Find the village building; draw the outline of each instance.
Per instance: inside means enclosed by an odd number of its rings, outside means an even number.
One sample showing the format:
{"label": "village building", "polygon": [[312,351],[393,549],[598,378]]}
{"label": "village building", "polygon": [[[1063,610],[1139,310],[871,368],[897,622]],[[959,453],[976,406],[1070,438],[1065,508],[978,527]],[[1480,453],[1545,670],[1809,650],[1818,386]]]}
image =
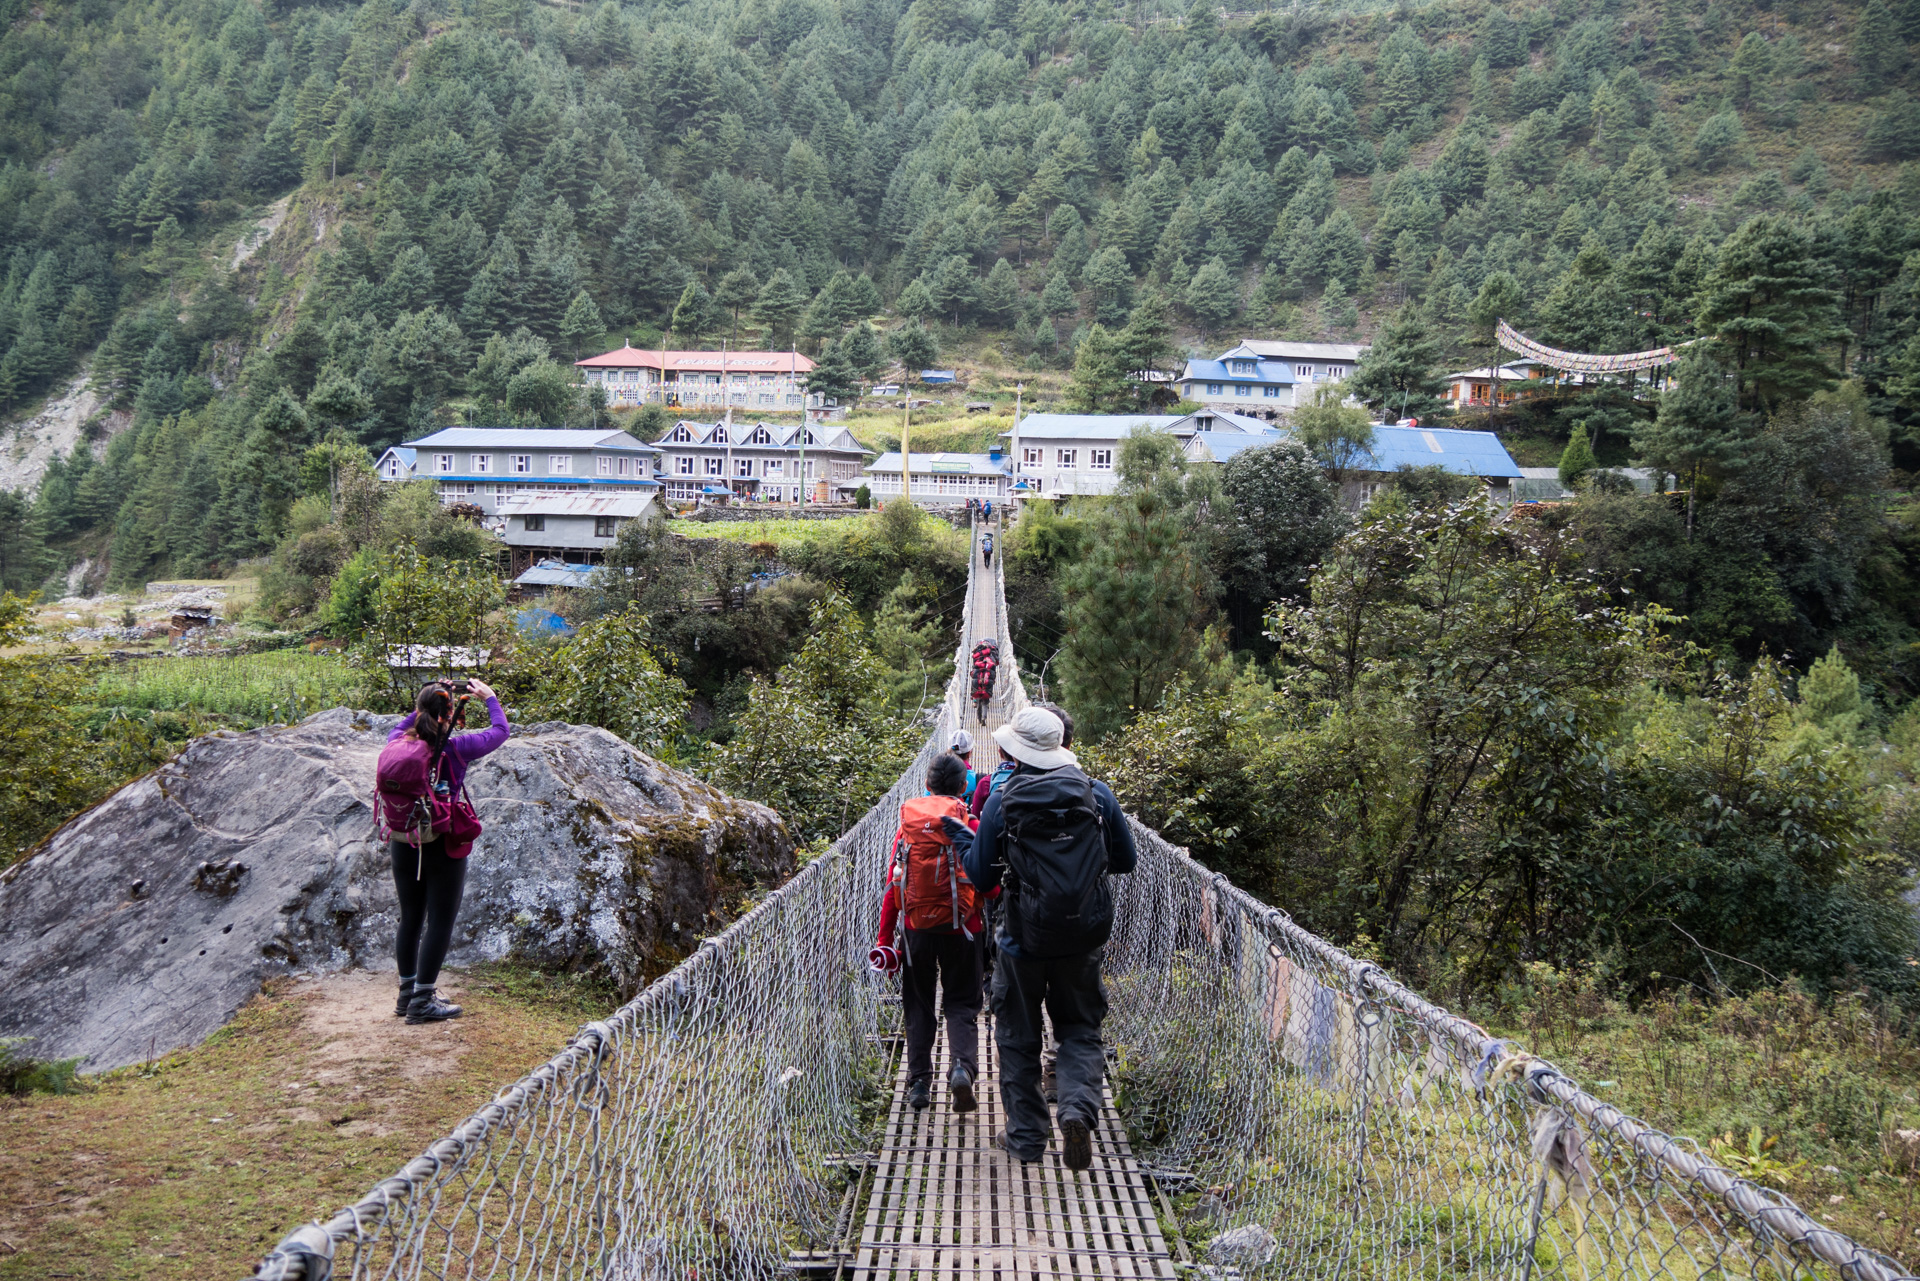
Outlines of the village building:
{"label": "village building", "polygon": [[1083,495],[1109,495],[1117,489],[1120,442],[1138,427],[1167,432],[1183,442],[1192,435],[1206,433],[1253,436],[1269,432],[1268,424],[1249,416],[1206,409],[1188,415],[1035,413],[1023,416],[1015,429],[1001,434],[1008,442],[1011,497],[1057,499]]}
{"label": "village building", "polygon": [[1182,398],[1233,413],[1273,420],[1310,401],[1314,386],[1343,380],[1353,373],[1368,346],[1351,344],[1246,340],[1212,360],[1190,360],[1177,381]]}
{"label": "village building", "polygon": [[620,407],[652,403],[681,408],[728,407],[752,411],[798,410],[807,406],[806,380],[815,362],[794,352],[640,350],[629,346],[575,362],[590,386],[603,386],[609,406]]}
{"label": "village building", "polygon": [[1541,389],[1542,383],[1528,381],[1542,377],[1542,367],[1526,362],[1516,362],[1511,364],[1449,373],[1444,378],[1445,387],[1441,397],[1456,408],[1476,408],[1508,403],[1519,393]]}
{"label": "village building", "polygon": [[510,551],[509,575],[517,575],[541,561],[554,560],[573,565],[599,564],[617,539],[621,527],[631,521],[651,519],[658,515],[657,490],[644,492],[568,493],[531,493],[511,495],[501,503],[497,517],[491,523]]}
{"label": "village building", "polygon": [[844,427],[814,422],[781,425],[762,422],[704,423],[687,420],[677,423],[656,445],[662,456],[662,478],[667,499],[693,501],[716,497],[799,503],[803,489],[808,502],[848,501],[860,485],[867,452]]}
{"label": "village building", "polygon": [[[962,504],[970,500],[1005,502],[1011,481],[1009,464],[1001,450],[985,454],[948,452],[912,453],[909,460],[910,496],[916,504],[935,506]],[[890,450],[865,467],[870,492],[877,505],[898,497],[902,493],[901,453]]]}
{"label": "village building", "polygon": [[657,492],[656,466],[660,451],[625,432],[610,428],[590,430],[456,427],[387,449],[376,462],[376,473],[385,481],[433,479],[443,503],[470,502],[490,517],[498,516],[505,501],[516,496],[570,494],[649,494]]}

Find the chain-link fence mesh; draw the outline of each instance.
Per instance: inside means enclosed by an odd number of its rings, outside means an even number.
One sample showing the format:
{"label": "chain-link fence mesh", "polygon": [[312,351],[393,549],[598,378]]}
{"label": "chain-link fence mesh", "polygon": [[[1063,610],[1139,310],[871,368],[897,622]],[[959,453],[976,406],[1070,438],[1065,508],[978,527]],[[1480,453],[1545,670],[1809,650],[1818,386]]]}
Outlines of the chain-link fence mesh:
{"label": "chain-link fence mesh", "polygon": [[1703,1158],[1693,1142],[1661,1133],[1591,1096],[1550,1065],[1419,997],[1378,968],[1349,956],[1204,868],[1136,821],[1139,870],[1115,881],[1119,926],[1107,954],[1117,1098],[1142,1157],[1166,1184],[1192,1193],[1195,1237],[1254,1225],[1272,1232],[1275,1251],[1262,1276],[1434,1278],[1465,1274],[1572,1279],[1842,1276],[1860,1281],[1891,1281],[1904,1273],[1896,1263],[1826,1228],[1778,1192],[1747,1182]]}
{"label": "chain-link fence mesh", "polygon": [[[1116,882],[1117,924],[1107,957],[1116,1096],[1139,1151],[1164,1185],[1198,1193],[1188,1235],[1252,1225],[1272,1233],[1272,1251],[1240,1251],[1237,1269],[1265,1276],[1340,1277],[1695,1278],[1841,1276],[1851,1281],[1896,1281],[1898,1266],[1819,1224],[1784,1197],[1704,1161],[1696,1147],[1624,1116],[1542,1062],[1440,1008],[1266,907],[1136,822],[1139,869]],[[893,788],[825,855],[609,1019],[585,1027],[568,1046],[333,1220],[296,1230],[257,1270],[265,1278],[592,1278],[596,1281],[710,1281],[778,1276],[792,1248],[830,1244],[840,1229],[834,1157],[863,1149],[882,1110],[884,990],[865,967],[900,801],[919,792],[926,764],[969,710],[968,660],[981,577],[976,545],[954,674],[924,747]],[[991,612],[978,633],[1002,638],[1004,715],[1027,702],[1007,634],[1002,556],[991,570]]]}

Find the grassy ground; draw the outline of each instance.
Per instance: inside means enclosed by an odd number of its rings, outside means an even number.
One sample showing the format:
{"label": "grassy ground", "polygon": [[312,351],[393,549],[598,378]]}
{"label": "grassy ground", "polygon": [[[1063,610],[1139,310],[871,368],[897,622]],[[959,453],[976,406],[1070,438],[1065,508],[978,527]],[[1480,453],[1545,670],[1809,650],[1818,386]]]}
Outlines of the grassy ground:
{"label": "grassy ground", "polygon": [[1708,1003],[1682,995],[1629,1010],[1571,979],[1543,972],[1521,1018],[1503,1027],[1490,1024],[1572,1074],[1592,1093],[1668,1132],[1695,1138],[1717,1161],[1790,1195],[1823,1222],[1908,1264],[1920,1264],[1920,1174],[1897,1132],[1920,1129],[1920,1037],[1910,1019],[1885,1014],[1848,995],[1825,1007],[1789,988]]}
{"label": "grassy ground", "polygon": [[468,1016],[447,1024],[411,1028],[392,1018],[392,976],[359,973],[274,985],[204,1045],[97,1079],[81,1094],[0,1100],[0,1281],[71,1277],[89,1281],[240,1277],[293,1225],[335,1213],[486,1102],[501,1087],[552,1055],[584,1021],[613,1008],[613,996],[567,979],[490,968],[451,980]]}
{"label": "grassy ground", "polygon": [[672,527],[674,532],[685,537],[723,539],[753,543],[766,542],[779,546],[792,542],[802,541],[826,529],[864,525],[872,520],[871,514],[838,518],[832,521],[808,521],[775,517],[736,521],[678,521]]}
{"label": "grassy ground", "polygon": [[363,702],[364,675],[332,654],[286,650],[222,657],[171,658],[125,663],[102,674],[96,686],[96,700],[102,705],[167,711],[192,710],[242,718],[253,723],[289,723],[326,708]]}

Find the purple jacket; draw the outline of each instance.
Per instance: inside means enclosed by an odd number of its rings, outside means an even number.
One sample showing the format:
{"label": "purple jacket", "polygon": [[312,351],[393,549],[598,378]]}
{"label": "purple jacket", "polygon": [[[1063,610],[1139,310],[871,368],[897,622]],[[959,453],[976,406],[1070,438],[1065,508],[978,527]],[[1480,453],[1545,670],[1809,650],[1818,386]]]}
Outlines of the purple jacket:
{"label": "purple jacket", "polygon": [[[495,750],[509,738],[510,727],[498,699],[490,697],[485,701],[492,722],[487,730],[453,734],[445,747],[446,773],[453,792],[457,794],[463,786],[468,767],[471,762]],[[389,744],[402,737],[413,727],[417,713],[408,713],[389,734]]]}

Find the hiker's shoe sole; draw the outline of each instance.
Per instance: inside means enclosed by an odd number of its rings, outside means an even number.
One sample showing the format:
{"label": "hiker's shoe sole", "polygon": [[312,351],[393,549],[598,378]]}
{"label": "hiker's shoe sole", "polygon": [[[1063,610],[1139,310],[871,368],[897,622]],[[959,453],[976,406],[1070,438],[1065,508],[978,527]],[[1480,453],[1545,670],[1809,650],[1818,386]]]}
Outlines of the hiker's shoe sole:
{"label": "hiker's shoe sole", "polygon": [[1082,1171],[1089,1169],[1092,1163],[1092,1149],[1090,1129],[1085,1122],[1077,1119],[1065,1119],[1060,1123],[1064,1164],[1069,1170]]}

